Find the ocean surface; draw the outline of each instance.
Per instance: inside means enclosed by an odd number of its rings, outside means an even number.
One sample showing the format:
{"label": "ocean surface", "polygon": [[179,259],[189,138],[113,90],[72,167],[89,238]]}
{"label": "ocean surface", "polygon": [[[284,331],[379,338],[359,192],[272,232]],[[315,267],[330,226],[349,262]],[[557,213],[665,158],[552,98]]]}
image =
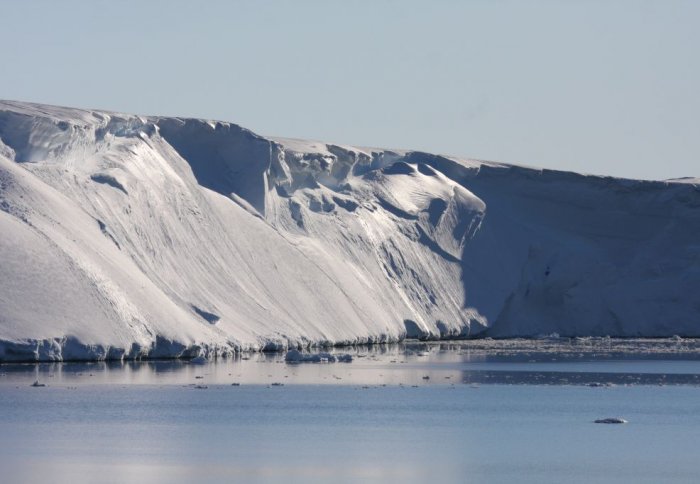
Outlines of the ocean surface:
{"label": "ocean surface", "polygon": [[[622,350],[598,344],[590,348],[561,343],[527,343],[522,347],[418,343],[334,351],[354,355],[351,363],[285,363],[283,354],[254,354],[202,364],[179,362],[23,364],[0,365],[0,465],[2,482],[164,482],[611,482],[620,483],[699,482],[698,445],[700,438],[700,359],[694,344],[627,347]],[[594,419],[621,417],[629,423],[616,425],[596,424]]]}

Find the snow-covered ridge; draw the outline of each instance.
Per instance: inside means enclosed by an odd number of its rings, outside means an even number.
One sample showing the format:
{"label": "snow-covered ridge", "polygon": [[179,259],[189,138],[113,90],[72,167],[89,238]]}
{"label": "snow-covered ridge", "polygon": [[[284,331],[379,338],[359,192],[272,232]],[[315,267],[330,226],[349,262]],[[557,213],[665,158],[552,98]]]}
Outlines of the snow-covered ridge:
{"label": "snow-covered ridge", "polygon": [[224,354],[239,350],[395,341],[408,337],[531,336],[541,334],[635,336],[700,336],[700,187],[696,180],[653,182],[589,176],[405,151],[363,148],[259,136],[229,122],[140,116],[4,101],[0,110],[0,361],[166,357]]}

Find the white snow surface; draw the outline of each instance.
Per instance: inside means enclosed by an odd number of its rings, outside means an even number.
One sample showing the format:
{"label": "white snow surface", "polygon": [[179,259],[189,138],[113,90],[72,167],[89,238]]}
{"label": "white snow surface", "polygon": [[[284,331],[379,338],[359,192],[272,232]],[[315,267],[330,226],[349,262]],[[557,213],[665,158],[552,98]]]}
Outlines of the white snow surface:
{"label": "white snow surface", "polygon": [[391,342],[408,337],[428,338],[533,336],[556,333],[562,336],[700,336],[700,184],[697,179],[641,181],[589,176],[399,150],[383,150],[259,136],[234,124],[208,120],[149,117],[0,100],[0,361],[217,356],[241,350],[300,348],[315,345]]}

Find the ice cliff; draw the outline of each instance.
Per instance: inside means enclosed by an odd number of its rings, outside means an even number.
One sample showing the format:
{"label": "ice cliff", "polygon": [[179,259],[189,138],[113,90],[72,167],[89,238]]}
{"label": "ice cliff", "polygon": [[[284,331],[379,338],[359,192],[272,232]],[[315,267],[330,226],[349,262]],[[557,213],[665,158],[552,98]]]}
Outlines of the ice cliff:
{"label": "ice cliff", "polygon": [[700,180],[636,181],[529,168],[406,151],[363,148],[259,136],[234,124],[194,119],[147,117],[6,101],[0,103],[0,361],[198,356],[230,353],[235,350],[296,347],[307,345],[396,341],[406,337],[430,338],[535,336],[541,334],[635,336],[700,336]]}

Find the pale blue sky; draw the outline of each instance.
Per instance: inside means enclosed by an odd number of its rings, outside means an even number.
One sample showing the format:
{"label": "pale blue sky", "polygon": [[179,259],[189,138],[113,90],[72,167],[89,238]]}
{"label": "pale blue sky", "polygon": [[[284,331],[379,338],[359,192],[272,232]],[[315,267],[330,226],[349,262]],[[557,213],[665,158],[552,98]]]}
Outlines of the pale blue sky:
{"label": "pale blue sky", "polygon": [[262,134],[317,139],[348,144],[405,148],[599,174],[656,179],[700,175],[700,1],[424,1],[310,2],[296,1],[58,1],[0,0],[0,98],[151,114],[191,116],[230,120]]}

